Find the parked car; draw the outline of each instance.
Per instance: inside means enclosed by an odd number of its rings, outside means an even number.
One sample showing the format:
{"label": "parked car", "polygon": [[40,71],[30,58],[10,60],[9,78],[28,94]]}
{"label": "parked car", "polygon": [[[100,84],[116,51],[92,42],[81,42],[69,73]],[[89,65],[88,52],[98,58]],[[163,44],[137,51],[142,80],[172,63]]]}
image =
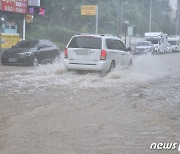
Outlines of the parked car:
{"label": "parked car", "polygon": [[180,36],[176,35],[170,35],[168,38],[168,42],[170,45],[173,53],[174,52],[179,52],[180,50]]}
{"label": "parked car", "polygon": [[80,70],[95,71],[99,71],[106,74],[108,72],[112,69],[116,67],[116,65],[121,64],[127,64],[131,65],[132,63],[132,56],[129,51],[130,51],[130,48],[127,48],[124,44],[120,39],[120,38],[110,35],[92,35],[86,34],[88,35],[77,35],[72,37],[67,45],[67,46],[64,52],[64,61],[65,67],[69,70]]}
{"label": "parked car", "polygon": [[50,62],[51,62],[57,58],[60,54],[60,50],[55,44],[48,40],[23,40],[25,41],[21,41],[11,48],[4,51],[2,56],[1,59],[1,63],[4,65],[20,65],[24,64],[27,65],[36,66],[39,64]]}
{"label": "parked car", "polygon": [[153,47],[150,41],[142,41],[138,42],[135,48],[134,54],[146,54],[153,51]]}
{"label": "parked car", "polygon": [[162,32],[148,32],[146,33],[145,34],[145,38],[147,41],[151,41],[152,45],[153,43],[154,48],[153,52],[151,53],[156,54],[154,53],[159,54],[167,53],[168,51],[168,35]]}
{"label": "parked car", "polygon": [[167,48],[168,49],[168,53],[172,53],[173,51],[173,47],[169,42]]}

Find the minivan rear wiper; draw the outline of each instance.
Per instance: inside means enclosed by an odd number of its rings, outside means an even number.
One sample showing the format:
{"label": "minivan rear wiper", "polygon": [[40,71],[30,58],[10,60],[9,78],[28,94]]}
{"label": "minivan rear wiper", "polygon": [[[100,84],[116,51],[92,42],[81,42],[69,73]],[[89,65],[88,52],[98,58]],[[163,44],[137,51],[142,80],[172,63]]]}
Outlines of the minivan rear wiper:
{"label": "minivan rear wiper", "polygon": [[91,47],[84,46],[84,47],[81,48],[86,48],[90,49]]}

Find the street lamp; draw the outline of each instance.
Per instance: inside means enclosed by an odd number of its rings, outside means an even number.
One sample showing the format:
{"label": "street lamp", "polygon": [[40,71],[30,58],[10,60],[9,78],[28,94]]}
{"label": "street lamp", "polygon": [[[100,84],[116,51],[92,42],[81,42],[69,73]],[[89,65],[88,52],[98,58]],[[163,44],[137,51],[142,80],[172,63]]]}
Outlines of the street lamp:
{"label": "street lamp", "polygon": [[177,7],[176,20],[176,36],[178,33],[179,24],[180,12],[180,0],[178,0]]}
{"label": "street lamp", "polygon": [[0,20],[0,33],[2,33],[2,24],[5,19],[3,18],[5,17],[1,17]]}
{"label": "street lamp", "polygon": [[0,51],[1,53],[2,40],[2,34],[3,30],[2,26],[2,22],[5,20],[4,17],[1,17],[0,20]]}
{"label": "street lamp", "polygon": [[126,44],[126,39],[127,33],[127,29],[129,22],[130,21],[126,20],[124,21],[125,27],[125,46]]}
{"label": "street lamp", "polygon": [[123,18],[123,4],[124,0],[119,0],[118,3],[118,9],[117,16],[118,20],[117,21],[118,25],[117,23],[118,31],[118,35],[119,37],[122,32]]}
{"label": "street lamp", "polygon": [[149,23],[149,32],[151,32],[152,19],[152,0],[150,0],[150,10]]}
{"label": "street lamp", "polygon": [[1,53],[1,49],[2,41],[1,36],[2,38],[2,23],[4,20],[4,18],[2,16],[0,19],[0,55]]}

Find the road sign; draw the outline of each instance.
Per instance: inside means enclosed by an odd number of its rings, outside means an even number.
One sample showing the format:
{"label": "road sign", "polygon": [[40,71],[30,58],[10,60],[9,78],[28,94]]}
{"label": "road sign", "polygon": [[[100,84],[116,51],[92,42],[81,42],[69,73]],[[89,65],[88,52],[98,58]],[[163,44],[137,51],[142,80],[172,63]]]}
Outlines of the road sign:
{"label": "road sign", "polygon": [[133,36],[133,26],[128,26],[128,35],[129,37]]}
{"label": "road sign", "polygon": [[37,7],[31,6],[29,7],[28,8],[28,14],[33,15],[45,15],[46,11],[45,8],[41,7]]}
{"label": "road sign", "polygon": [[84,5],[82,6],[81,7],[81,15],[93,15],[91,16],[96,15],[96,6],[94,5]]}
{"label": "road sign", "polygon": [[31,23],[33,20],[33,15],[28,14],[27,16],[26,14],[25,20],[27,23]]}

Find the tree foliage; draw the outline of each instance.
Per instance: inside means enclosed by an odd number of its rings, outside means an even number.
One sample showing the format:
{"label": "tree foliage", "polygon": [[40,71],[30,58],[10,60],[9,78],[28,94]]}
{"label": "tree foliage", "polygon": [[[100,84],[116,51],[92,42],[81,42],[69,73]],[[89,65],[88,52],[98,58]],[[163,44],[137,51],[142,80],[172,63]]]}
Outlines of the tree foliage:
{"label": "tree foliage", "polygon": [[[66,44],[71,35],[81,33],[95,33],[95,16],[81,16],[80,9],[81,5],[97,5],[98,3],[99,9],[99,33],[108,33],[117,34],[118,32],[118,0],[61,0],[45,1],[41,1],[41,5],[46,8],[46,15],[42,16],[34,16],[34,22],[28,25],[27,24],[28,38],[38,38],[43,37],[48,38],[57,43],[62,43]],[[148,31],[149,27],[150,0],[124,0],[123,7],[123,21],[128,20],[130,25],[134,26],[134,34],[144,35],[144,33]],[[169,14],[170,10],[168,3],[168,1],[161,0],[152,0],[152,31],[161,31],[169,34],[173,34],[175,30],[175,25],[170,18]]]}

